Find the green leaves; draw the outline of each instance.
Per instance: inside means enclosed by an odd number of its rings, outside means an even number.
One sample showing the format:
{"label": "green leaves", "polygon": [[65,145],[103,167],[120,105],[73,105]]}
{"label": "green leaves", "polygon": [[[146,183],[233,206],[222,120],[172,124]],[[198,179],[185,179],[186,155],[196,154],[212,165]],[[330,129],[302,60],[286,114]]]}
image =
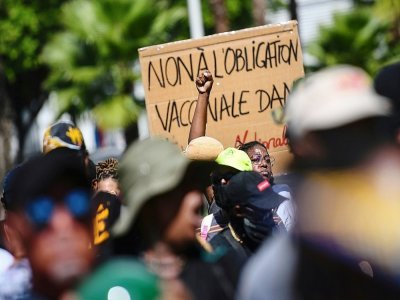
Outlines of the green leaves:
{"label": "green leaves", "polygon": [[64,30],[56,34],[45,47],[40,59],[50,67],[51,72],[46,83],[46,87],[57,92],[60,103],[60,111],[71,111],[79,113],[92,108],[98,124],[107,128],[127,125],[136,120],[139,108],[133,100],[133,80],[140,74],[135,74],[133,64],[138,58],[137,50],[141,47],[169,41],[171,37],[168,33],[170,28],[175,28],[180,21],[186,17],[186,7],[177,5],[173,6],[167,0],[99,0],[95,1],[85,0],[73,0],[63,5],[61,19],[64,26]]}
{"label": "green leaves", "polygon": [[18,75],[25,72],[29,72],[41,66],[39,55],[43,46],[51,36],[52,32],[60,27],[59,16],[59,8],[66,0],[45,0],[35,1],[13,0],[2,0],[0,4],[0,57],[8,80],[12,83]]}
{"label": "green leaves", "polygon": [[374,17],[372,8],[369,7],[365,8],[357,8],[352,11],[345,13],[341,13],[334,15],[333,24],[330,26],[324,26],[320,28],[319,36],[315,42],[309,46],[308,51],[318,60],[319,64],[317,68],[338,64],[350,64],[358,66],[364,69],[373,75],[384,64],[388,62],[395,53],[399,54],[398,50],[392,51],[395,48],[388,46],[395,41],[389,34],[389,23],[381,19]]}
{"label": "green leaves", "polygon": [[14,81],[17,73],[25,69],[33,68],[38,64],[37,55],[40,48],[40,44],[38,40],[39,30],[39,24],[38,13],[34,7],[25,6],[19,1],[12,3],[9,1],[4,1],[0,7],[0,55],[3,59],[3,67],[7,77],[10,81]]}
{"label": "green leaves", "polygon": [[102,128],[107,128],[112,129],[123,128],[127,126],[136,120],[139,114],[140,110],[138,106],[134,103],[129,95],[118,95],[120,96],[115,96],[108,99],[95,107],[93,111],[95,117],[98,121],[98,125]]}

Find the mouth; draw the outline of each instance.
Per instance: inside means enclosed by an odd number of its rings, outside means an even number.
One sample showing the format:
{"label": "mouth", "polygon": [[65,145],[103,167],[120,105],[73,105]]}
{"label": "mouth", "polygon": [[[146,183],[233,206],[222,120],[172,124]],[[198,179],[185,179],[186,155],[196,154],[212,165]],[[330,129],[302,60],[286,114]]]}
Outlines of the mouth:
{"label": "mouth", "polygon": [[269,179],[272,177],[272,173],[267,171],[262,171],[261,174],[264,178]]}

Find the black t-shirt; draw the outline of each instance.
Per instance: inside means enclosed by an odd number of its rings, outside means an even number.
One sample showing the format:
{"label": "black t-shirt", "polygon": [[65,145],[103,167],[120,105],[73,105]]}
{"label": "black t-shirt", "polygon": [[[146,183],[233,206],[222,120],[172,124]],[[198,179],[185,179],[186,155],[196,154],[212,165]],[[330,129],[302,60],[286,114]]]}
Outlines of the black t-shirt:
{"label": "black t-shirt", "polygon": [[180,277],[191,293],[194,299],[204,300],[205,299],[210,300],[214,299],[218,300],[223,299],[234,299],[235,294],[240,272],[244,262],[240,262],[235,254],[229,251],[218,250],[214,253],[210,254],[199,251],[197,256],[193,256],[188,259],[186,264]]}
{"label": "black t-shirt", "polygon": [[225,229],[216,235],[211,239],[210,243],[215,250],[222,249],[228,252],[233,253],[237,257],[237,261],[242,264],[251,256],[253,252],[245,243],[241,243],[234,238],[229,228],[225,228]]}

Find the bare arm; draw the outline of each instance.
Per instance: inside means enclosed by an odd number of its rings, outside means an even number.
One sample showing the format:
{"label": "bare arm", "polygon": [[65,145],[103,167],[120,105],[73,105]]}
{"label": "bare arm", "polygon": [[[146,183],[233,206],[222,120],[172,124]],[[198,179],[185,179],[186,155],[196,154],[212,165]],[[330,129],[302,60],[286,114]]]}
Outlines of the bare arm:
{"label": "bare arm", "polygon": [[205,135],[207,120],[207,107],[213,83],[213,77],[211,73],[206,69],[196,80],[196,87],[199,93],[198,99],[193,117],[189,134],[188,143],[194,139]]}

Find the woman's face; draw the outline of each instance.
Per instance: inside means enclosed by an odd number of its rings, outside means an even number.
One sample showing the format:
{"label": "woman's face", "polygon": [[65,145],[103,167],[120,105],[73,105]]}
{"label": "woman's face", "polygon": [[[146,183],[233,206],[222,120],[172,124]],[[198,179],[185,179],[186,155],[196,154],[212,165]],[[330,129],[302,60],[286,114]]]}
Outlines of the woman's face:
{"label": "woman's face", "polygon": [[175,246],[182,247],[187,243],[195,240],[195,230],[200,227],[201,219],[200,212],[199,214],[202,203],[202,194],[200,191],[192,190],[185,194],[181,204],[178,212],[172,222],[168,226],[165,232],[164,237],[164,241],[169,244]]}
{"label": "woman's face", "polygon": [[259,145],[256,145],[248,150],[247,149],[247,153],[252,163],[253,171],[255,171],[259,173],[267,180],[271,183],[273,181],[273,177],[271,160],[270,156],[265,148]]}

